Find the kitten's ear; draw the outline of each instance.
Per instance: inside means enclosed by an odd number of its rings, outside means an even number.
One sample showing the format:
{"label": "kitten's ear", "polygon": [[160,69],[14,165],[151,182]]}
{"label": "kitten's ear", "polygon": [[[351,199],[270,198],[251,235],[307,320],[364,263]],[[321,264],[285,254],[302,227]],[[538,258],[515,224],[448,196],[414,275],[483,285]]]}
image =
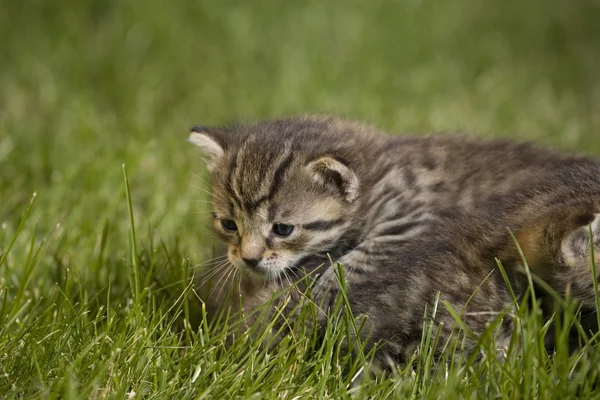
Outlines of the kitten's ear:
{"label": "kitten's ear", "polygon": [[192,128],[191,129],[188,141],[193,144],[200,147],[207,156],[207,164],[210,171],[217,160],[222,157],[226,149],[226,132],[220,129],[202,126],[197,126]]}
{"label": "kitten's ear", "polygon": [[[588,213],[579,216],[577,224],[579,227],[567,234],[561,243],[561,255],[566,265],[572,268],[579,268],[580,270],[589,271],[591,256],[592,253],[590,247],[593,242],[594,248],[594,263],[600,263],[600,214]],[[590,226],[591,228],[592,237],[590,239]]]}
{"label": "kitten's ear", "polygon": [[[588,274],[591,254],[590,246],[591,242],[589,229],[591,224],[594,247],[595,261],[600,264],[600,214],[584,209],[571,210],[567,208],[551,212],[523,228],[517,235],[517,241],[531,268],[539,275],[543,277],[548,274],[555,272],[556,266],[567,267],[572,271],[583,271]],[[566,273],[564,269],[558,269],[562,275]],[[549,270],[539,270],[540,266],[544,268]]]}
{"label": "kitten's ear", "polygon": [[358,197],[359,191],[359,181],[358,177],[353,170],[343,163],[332,157],[326,156],[308,163],[308,167],[315,179],[322,184],[331,186],[337,189],[343,196],[347,202],[352,203]]}

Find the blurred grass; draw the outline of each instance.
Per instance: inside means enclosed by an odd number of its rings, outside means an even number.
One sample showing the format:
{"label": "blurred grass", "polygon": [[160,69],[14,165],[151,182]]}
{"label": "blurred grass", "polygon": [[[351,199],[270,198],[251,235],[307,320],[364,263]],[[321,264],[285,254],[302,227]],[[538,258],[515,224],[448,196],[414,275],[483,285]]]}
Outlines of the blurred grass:
{"label": "blurred grass", "polygon": [[[38,192],[30,216],[0,272],[2,296],[17,308],[28,303],[28,319],[21,316],[20,329],[27,331],[57,296],[57,286],[74,305],[127,303],[131,268],[128,219],[121,165],[127,164],[143,264],[156,280],[172,271],[178,278],[184,257],[200,263],[211,251],[204,204],[193,202],[204,197],[205,184],[192,174],[206,175],[198,153],[185,142],[188,127],[196,123],[214,124],[294,113],[327,112],[371,122],[390,132],[467,131],[474,134],[532,140],[562,148],[600,155],[600,3],[596,0],[562,1],[400,0],[215,1],[146,2],[86,0],[32,1],[6,0],[0,3],[0,251],[6,251],[33,192]],[[29,257],[29,249],[43,246],[37,259]],[[156,281],[153,297],[165,283]],[[0,343],[18,339],[6,335]]]}

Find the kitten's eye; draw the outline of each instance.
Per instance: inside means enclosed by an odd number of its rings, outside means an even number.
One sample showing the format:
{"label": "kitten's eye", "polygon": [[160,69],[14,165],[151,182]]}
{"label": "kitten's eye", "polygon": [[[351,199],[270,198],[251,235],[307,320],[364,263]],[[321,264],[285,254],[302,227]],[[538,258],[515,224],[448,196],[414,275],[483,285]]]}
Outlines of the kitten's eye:
{"label": "kitten's eye", "polygon": [[273,225],[272,231],[277,235],[282,237],[286,237],[290,235],[293,231],[295,226],[291,225],[278,223]]}
{"label": "kitten's eye", "polygon": [[235,221],[228,219],[222,219],[221,221],[221,225],[223,228],[224,229],[228,231],[237,231],[238,229],[237,225],[235,222]]}

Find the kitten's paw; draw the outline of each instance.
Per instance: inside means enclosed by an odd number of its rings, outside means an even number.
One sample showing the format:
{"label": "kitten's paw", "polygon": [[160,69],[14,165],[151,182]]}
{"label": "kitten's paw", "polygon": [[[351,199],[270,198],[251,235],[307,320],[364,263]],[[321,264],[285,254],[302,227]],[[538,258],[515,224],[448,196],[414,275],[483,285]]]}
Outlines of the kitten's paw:
{"label": "kitten's paw", "polygon": [[312,288],[312,297],[320,303],[327,306],[331,303],[330,298],[335,297],[338,292],[340,287],[339,283],[339,279],[333,266],[327,269],[320,275],[318,280]]}

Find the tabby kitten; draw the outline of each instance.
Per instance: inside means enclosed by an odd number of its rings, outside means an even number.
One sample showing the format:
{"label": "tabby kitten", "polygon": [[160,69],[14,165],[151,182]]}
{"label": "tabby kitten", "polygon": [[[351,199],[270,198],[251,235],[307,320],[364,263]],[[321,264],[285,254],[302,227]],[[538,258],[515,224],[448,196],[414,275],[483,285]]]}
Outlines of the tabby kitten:
{"label": "tabby kitten", "polygon": [[[233,269],[243,276],[239,288],[245,312],[265,303],[274,292],[310,272],[318,278],[313,294],[331,305],[337,281],[328,258],[343,265],[352,311],[367,316],[367,331],[373,342],[385,342],[381,355],[402,362],[409,347],[420,339],[424,306],[431,305],[437,293],[463,313],[466,322],[475,332],[482,330],[493,314],[512,302],[503,279],[495,268],[494,256],[499,256],[514,274],[510,275],[516,287],[522,287],[518,255],[505,228],[510,227],[525,244],[525,250],[540,274],[560,293],[568,282],[581,289],[572,292],[588,303],[594,295],[585,257],[587,253],[585,225],[591,221],[598,227],[594,213],[600,212],[600,178],[597,161],[505,141],[478,141],[454,135],[438,135],[423,137],[387,136],[368,126],[331,117],[291,117],[223,128],[193,127],[189,140],[204,149],[212,179],[212,197],[215,232],[227,246],[227,255]],[[438,322],[444,322],[444,335],[454,324],[444,310],[437,315]],[[212,298],[212,304],[225,304],[225,298]],[[580,180],[590,187],[579,189]],[[221,278],[234,275],[226,271]]]}

